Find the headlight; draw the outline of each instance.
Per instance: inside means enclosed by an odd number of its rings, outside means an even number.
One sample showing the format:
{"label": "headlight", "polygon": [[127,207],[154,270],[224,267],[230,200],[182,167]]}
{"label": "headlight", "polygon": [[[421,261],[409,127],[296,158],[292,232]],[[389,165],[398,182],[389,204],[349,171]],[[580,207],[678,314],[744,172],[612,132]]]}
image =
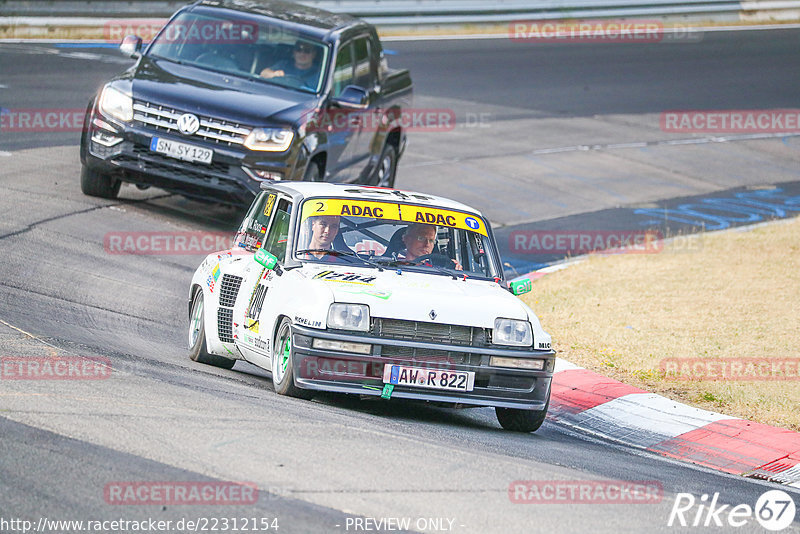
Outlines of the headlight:
{"label": "headlight", "polygon": [[533,342],[532,330],[529,322],[510,319],[496,318],[492,338],[493,344],[520,346],[531,346]]}
{"label": "headlight", "polygon": [[369,307],[365,305],[340,303],[334,303],[330,306],[327,318],[327,328],[363,331],[368,331],[370,322]]}
{"label": "headlight", "polygon": [[103,90],[100,100],[100,109],[103,114],[117,119],[124,122],[131,122],[133,118],[132,97],[110,86],[106,86]]}
{"label": "headlight", "polygon": [[281,152],[286,151],[290,146],[294,136],[294,132],[290,130],[263,128],[254,128],[244,141],[244,145],[247,149],[258,151]]}

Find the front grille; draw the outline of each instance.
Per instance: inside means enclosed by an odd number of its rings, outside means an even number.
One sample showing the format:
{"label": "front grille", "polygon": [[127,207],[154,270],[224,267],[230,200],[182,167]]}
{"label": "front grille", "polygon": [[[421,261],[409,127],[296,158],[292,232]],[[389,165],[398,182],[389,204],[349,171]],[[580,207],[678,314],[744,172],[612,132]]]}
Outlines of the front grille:
{"label": "front grille", "polygon": [[[164,169],[168,169],[171,173],[182,172],[181,169],[176,169],[176,166],[181,160],[165,156],[150,150],[148,146],[136,145],[133,148],[133,153],[140,158],[136,161],[142,161],[141,156],[148,158],[144,161],[145,165],[150,165],[159,166]],[[201,168],[214,172],[225,175],[229,173],[229,164],[213,161],[210,164],[198,163],[204,167]]]}
{"label": "front grille", "polygon": [[164,163],[156,161],[147,160],[123,154],[113,159],[113,161],[131,168],[137,171],[153,175],[164,175],[174,177],[180,177],[191,180],[192,182],[213,185],[227,182],[231,179],[225,176],[221,177],[207,172],[205,168],[198,167],[190,168],[177,164],[177,160],[165,160]]}
{"label": "front grille", "polygon": [[[228,146],[239,146],[243,144],[246,137],[250,134],[252,127],[235,122],[218,119],[213,117],[195,114],[199,118],[200,128],[196,133],[186,138],[197,138]],[[185,112],[177,109],[140,100],[135,100],[133,105],[134,115],[133,119],[141,125],[145,125],[160,131],[180,133],[177,126],[178,120]]]}
{"label": "front grille", "polygon": [[416,361],[414,362],[420,362],[450,364],[463,364],[469,362],[469,355],[441,350],[422,349],[400,346],[386,345],[381,346],[381,356],[385,358],[391,358]]}
{"label": "front grille", "polygon": [[487,334],[484,328],[463,326],[381,318],[375,318],[372,334],[378,337],[407,340],[471,346],[485,346],[487,342]]}
{"label": "front grille", "polygon": [[220,284],[219,305],[232,308],[233,307],[242,281],[242,277],[226,274],[222,277],[222,283]]}
{"label": "front grille", "polygon": [[218,308],[218,336],[221,342],[233,343],[234,339],[232,333],[232,324],[233,310],[230,308]]}

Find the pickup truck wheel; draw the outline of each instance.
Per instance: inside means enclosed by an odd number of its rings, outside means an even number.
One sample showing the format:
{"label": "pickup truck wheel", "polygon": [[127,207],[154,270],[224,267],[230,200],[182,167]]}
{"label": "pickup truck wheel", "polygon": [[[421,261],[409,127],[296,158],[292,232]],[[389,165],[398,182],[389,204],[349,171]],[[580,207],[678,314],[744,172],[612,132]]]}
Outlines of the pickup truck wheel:
{"label": "pickup truck wheel", "polygon": [[375,185],[382,187],[393,188],[395,180],[397,161],[397,153],[393,145],[387,144],[384,148],[382,154],[375,172]]}
{"label": "pickup truck wheel", "polygon": [[308,164],[305,172],[303,180],[309,182],[318,182],[322,181],[321,170],[319,164],[313,161]]}
{"label": "pickup truck wheel", "polygon": [[226,369],[230,369],[236,364],[235,360],[211,354],[207,352],[204,322],[204,298],[202,289],[196,287],[192,299],[192,303],[189,321],[189,334],[190,358],[194,361]]}
{"label": "pickup truck wheel", "polygon": [[293,361],[293,346],[291,336],[291,323],[288,318],[284,318],[280,324],[273,349],[272,366],[272,378],[275,390],[279,394],[297,398],[310,399],[313,394],[311,391],[301,389],[296,386],[294,382]]}
{"label": "pickup truck wheel", "polygon": [[528,433],[537,431],[544,422],[549,404],[549,398],[545,409],[538,411],[495,407],[496,412],[496,416],[500,424],[505,430]]}
{"label": "pickup truck wheel", "polygon": [[121,181],[110,177],[95,170],[83,164],[81,174],[81,190],[86,195],[109,199],[116,199],[120,189]]}

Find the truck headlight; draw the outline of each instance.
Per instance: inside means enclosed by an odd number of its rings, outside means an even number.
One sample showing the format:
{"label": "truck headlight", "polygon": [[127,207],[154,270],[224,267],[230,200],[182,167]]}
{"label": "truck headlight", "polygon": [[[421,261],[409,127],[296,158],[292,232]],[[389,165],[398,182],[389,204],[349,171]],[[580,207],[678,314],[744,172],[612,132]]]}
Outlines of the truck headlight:
{"label": "truck headlight", "polygon": [[368,305],[341,303],[333,303],[330,306],[327,318],[327,324],[328,328],[349,330],[365,331],[369,331],[370,315]]}
{"label": "truck headlight", "polygon": [[294,136],[294,132],[290,130],[267,128],[254,128],[246,138],[244,142],[244,146],[249,149],[255,151],[282,152],[287,150],[290,146]]}
{"label": "truck headlight", "polygon": [[124,122],[130,122],[133,118],[133,113],[132,100],[131,96],[124,93],[119,90],[107,85],[103,90],[100,99],[100,103],[99,107],[101,112],[106,115]]}
{"label": "truck headlight", "polygon": [[494,328],[492,336],[492,341],[494,344],[519,346],[532,346],[533,340],[531,325],[528,321],[524,321],[501,318],[497,318],[494,324]]}

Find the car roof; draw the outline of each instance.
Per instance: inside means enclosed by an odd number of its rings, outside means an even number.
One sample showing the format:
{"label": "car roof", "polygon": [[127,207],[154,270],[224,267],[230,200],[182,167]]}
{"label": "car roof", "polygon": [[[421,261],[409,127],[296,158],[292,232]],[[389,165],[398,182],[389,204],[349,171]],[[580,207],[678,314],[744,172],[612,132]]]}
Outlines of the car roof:
{"label": "car roof", "polygon": [[215,7],[228,9],[266,16],[278,20],[305,26],[319,30],[324,34],[333,30],[365,23],[360,20],[349,15],[329,12],[321,9],[279,0],[202,0],[193,5],[209,7]]}
{"label": "car roof", "polygon": [[418,204],[473,213],[482,217],[480,211],[462,203],[443,197],[426,193],[353,184],[338,184],[322,182],[264,182],[260,188],[265,189],[274,189],[285,193],[293,197],[301,197],[302,199],[315,198],[339,197],[373,201],[380,201]]}

